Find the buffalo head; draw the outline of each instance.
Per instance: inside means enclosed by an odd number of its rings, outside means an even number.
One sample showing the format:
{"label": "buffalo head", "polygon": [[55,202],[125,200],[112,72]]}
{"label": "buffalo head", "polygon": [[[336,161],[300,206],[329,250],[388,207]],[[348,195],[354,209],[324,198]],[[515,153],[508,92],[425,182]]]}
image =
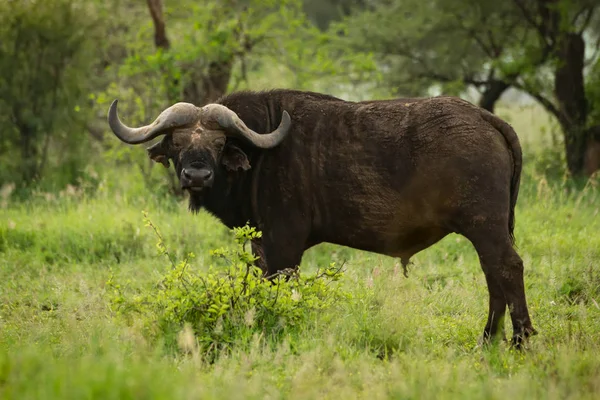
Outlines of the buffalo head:
{"label": "buffalo head", "polygon": [[289,133],[291,122],[289,114],[284,111],[279,125],[275,131],[265,134],[259,134],[248,128],[235,112],[220,104],[210,104],[203,107],[197,107],[189,103],[177,103],[163,111],[150,125],[137,128],[128,127],[120,121],[117,111],[117,100],[113,100],[108,113],[108,122],[114,134],[122,141],[129,144],[138,144],[147,142],[161,135],[165,135],[163,139],[147,149],[149,157],[169,168],[169,160],[172,161],[182,188],[198,194],[211,187],[218,177],[221,167],[231,172],[240,169],[246,170],[250,168],[246,154],[237,146],[227,143],[227,137],[237,137],[260,149],[268,149],[279,145]]}

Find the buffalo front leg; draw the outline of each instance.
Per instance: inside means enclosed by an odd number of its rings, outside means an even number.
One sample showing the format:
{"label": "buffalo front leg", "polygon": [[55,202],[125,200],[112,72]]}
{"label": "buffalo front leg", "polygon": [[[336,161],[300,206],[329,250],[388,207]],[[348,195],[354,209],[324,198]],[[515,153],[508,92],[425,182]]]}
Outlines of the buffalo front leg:
{"label": "buffalo front leg", "polygon": [[265,257],[266,265],[266,276],[272,276],[287,269],[296,270],[300,265],[305,248],[306,238],[301,232],[284,230],[271,230],[263,233],[262,242],[262,249]]}
{"label": "buffalo front leg", "polygon": [[264,252],[261,238],[256,238],[251,240],[251,246],[254,256],[258,258],[254,264],[261,269],[264,275],[266,275],[268,270],[267,266],[266,259]]}

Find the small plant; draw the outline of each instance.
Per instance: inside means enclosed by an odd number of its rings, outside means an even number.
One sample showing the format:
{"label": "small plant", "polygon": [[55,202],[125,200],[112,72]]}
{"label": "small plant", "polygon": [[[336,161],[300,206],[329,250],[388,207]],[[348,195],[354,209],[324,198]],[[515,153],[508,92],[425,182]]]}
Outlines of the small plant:
{"label": "small plant", "polygon": [[[111,288],[110,303],[119,315],[130,318],[135,314],[141,315],[144,322],[145,332],[152,339],[163,339],[169,347],[176,347],[179,338],[179,349],[187,351],[195,350],[213,359],[220,352],[237,345],[249,344],[253,337],[258,334],[276,340],[299,330],[315,312],[330,308],[340,300],[349,298],[349,294],[341,289],[336,282],[343,276],[342,267],[336,267],[334,263],[310,276],[301,275],[298,271],[286,270],[265,279],[260,268],[255,266],[256,257],[246,250],[247,242],[262,235],[256,229],[248,226],[233,229],[236,246],[233,250],[223,248],[211,251],[211,255],[225,259],[228,267],[219,269],[210,266],[207,273],[196,272],[189,261],[195,257],[191,253],[183,260],[178,262],[166,246],[158,229],[144,212],[145,224],[153,229],[158,238],[157,247],[160,253],[168,258],[171,267],[161,278],[155,288],[133,294],[112,276],[106,284]],[[186,345],[181,343],[181,331],[186,338]]]}

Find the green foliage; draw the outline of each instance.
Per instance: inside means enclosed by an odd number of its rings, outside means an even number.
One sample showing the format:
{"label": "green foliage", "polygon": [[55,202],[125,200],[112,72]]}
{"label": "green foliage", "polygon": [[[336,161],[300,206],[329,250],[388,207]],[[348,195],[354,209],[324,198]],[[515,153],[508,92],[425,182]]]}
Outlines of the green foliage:
{"label": "green foliage", "polygon": [[307,15],[320,29],[325,30],[329,27],[330,23],[337,21],[345,15],[349,14],[354,9],[364,9],[366,0],[304,0],[303,3],[304,9]]}
{"label": "green foliage", "polygon": [[216,269],[211,266],[205,274],[193,269],[190,260],[194,258],[193,252],[179,263],[167,248],[158,229],[144,213],[146,224],[153,229],[158,238],[157,247],[160,254],[166,256],[171,264],[169,269],[160,279],[157,287],[133,294],[112,276],[106,284],[112,289],[111,306],[121,315],[130,318],[135,314],[140,314],[145,319],[147,332],[153,339],[165,340],[168,346],[175,346],[176,339],[181,350],[197,352],[213,359],[225,349],[230,350],[233,346],[248,345],[255,336],[260,334],[276,343],[285,336],[299,332],[315,313],[330,309],[340,301],[349,299],[350,295],[334,283],[342,277],[341,269],[332,264],[327,268],[312,275],[303,275],[294,271],[283,271],[265,279],[260,269],[253,264],[258,259],[246,250],[248,241],[261,237],[261,233],[248,226],[233,229],[236,245],[234,250],[222,248],[211,251],[212,255],[227,260],[227,266]]}
{"label": "green foliage", "polygon": [[82,111],[85,101],[86,78],[91,62],[90,52],[95,47],[90,44],[94,27],[94,18],[86,15],[87,5],[75,0],[51,0],[47,1],[7,1],[0,3],[0,106],[4,111],[0,117],[0,129],[3,133],[0,142],[0,181],[16,182],[21,186],[31,183],[47,173],[53,166],[57,168],[55,180],[60,186],[75,182],[85,157],[86,135],[82,134],[86,113]]}
{"label": "green foliage", "polygon": [[202,2],[187,1],[172,9],[166,4],[167,33],[171,44],[169,49],[155,48],[152,38],[153,30],[150,20],[146,21],[136,36],[125,43],[128,56],[111,70],[115,84],[94,99],[103,110],[116,95],[127,103],[150,109],[140,120],[133,119],[132,123],[146,121],[166,106],[181,99],[185,88],[191,84],[202,85],[202,80],[209,77],[211,65],[215,63],[232,64],[251,56],[262,55],[280,41],[284,40],[304,25],[300,2],[296,0],[286,0],[285,2],[263,1],[232,2],[228,4],[218,1]]}
{"label": "green foliage", "polygon": [[391,87],[395,94],[402,96],[427,94],[433,85],[441,85],[440,92],[456,95],[465,89],[464,75],[474,78],[484,74],[489,66],[489,58],[484,48],[473,40],[473,34],[485,25],[485,29],[503,38],[503,44],[509,44],[516,32],[511,32],[511,37],[499,26],[506,22],[492,17],[503,9],[502,2],[476,6],[470,1],[443,0],[431,2],[410,0],[401,2],[376,1],[364,12],[358,11],[333,27],[334,31],[343,32],[347,46],[355,52],[374,53],[384,77],[381,84]]}

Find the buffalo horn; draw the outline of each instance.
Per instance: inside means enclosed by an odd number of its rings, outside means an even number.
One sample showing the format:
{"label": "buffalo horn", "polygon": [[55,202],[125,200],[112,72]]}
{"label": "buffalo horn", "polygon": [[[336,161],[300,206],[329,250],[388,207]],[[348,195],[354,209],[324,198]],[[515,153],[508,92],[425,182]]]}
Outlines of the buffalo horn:
{"label": "buffalo horn", "polygon": [[118,100],[114,100],[110,107],[108,114],[108,123],[114,134],[122,141],[129,144],[138,144],[147,142],[158,136],[162,135],[175,128],[191,124],[198,121],[200,109],[192,104],[183,102],[177,103],[163,111],[154,122],[149,125],[137,128],[132,128],[125,125],[120,121],[117,111],[117,106]]}
{"label": "buffalo horn", "polygon": [[235,112],[224,106],[217,104],[211,104],[202,108],[203,114],[202,119],[212,120],[217,122],[228,134],[237,136],[247,140],[256,147],[265,149],[272,148],[280,144],[285,138],[290,131],[291,123],[291,119],[288,113],[284,109],[280,125],[273,131],[266,134],[260,134],[250,129],[246,125],[238,116]]}

